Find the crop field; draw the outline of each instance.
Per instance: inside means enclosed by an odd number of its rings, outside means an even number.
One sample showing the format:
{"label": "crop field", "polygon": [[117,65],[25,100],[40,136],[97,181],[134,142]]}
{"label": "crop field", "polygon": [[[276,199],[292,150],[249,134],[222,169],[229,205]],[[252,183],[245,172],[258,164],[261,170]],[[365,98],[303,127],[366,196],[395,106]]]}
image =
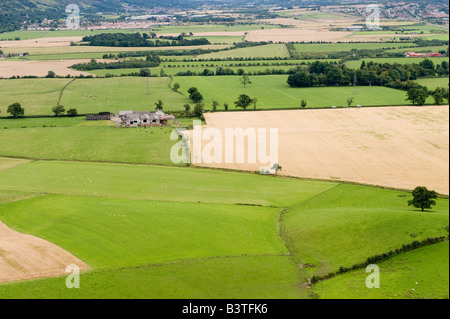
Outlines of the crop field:
{"label": "crop field", "polygon": [[358,87],[355,93],[354,87],[325,87],[303,88],[292,88],[286,83],[288,75],[272,75],[268,76],[251,76],[252,84],[244,88],[239,79],[239,76],[229,76],[207,77],[202,76],[190,77],[175,77],[173,83],[179,82],[181,86],[180,92],[188,96],[187,90],[191,87],[197,87],[204,97],[206,106],[212,105],[213,100],[219,102],[220,104],[227,103],[234,109],[233,101],[236,101],[240,94],[246,94],[253,98],[258,98],[257,109],[266,109],[299,108],[301,99],[305,99],[308,103],[307,107],[315,108],[319,107],[346,106],[346,100],[350,97],[355,97],[354,105],[360,104],[365,106],[376,105],[404,105],[408,103],[405,101],[406,95],[404,91],[381,87]]}

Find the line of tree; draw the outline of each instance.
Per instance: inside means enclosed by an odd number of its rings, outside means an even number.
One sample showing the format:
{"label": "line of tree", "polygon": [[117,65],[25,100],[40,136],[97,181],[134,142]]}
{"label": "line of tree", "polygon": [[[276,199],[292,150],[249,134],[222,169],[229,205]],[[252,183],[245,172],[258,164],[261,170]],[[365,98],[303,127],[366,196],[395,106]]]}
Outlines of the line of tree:
{"label": "line of tree", "polygon": [[98,46],[121,47],[159,47],[182,46],[192,46],[207,45],[211,44],[209,40],[205,38],[192,39],[192,40],[183,38],[180,40],[162,40],[158,39],[150,40],[148,36],[145,36],[139,33],[126,34],[124,33],[104,33],[96,35],[83,37],[82,42],[89,42],[89,46]]}
{"label": "line of tree", "polygon": [[362,62],[360,69],[356,70],[348,68],[346,65],[337,65],[325,62],[317,61],[306,67],[297,67],[294,73],[289,76],[288,83],[291,87],[333,86],[346,86],[356,84],[362,86],[369,86],[373,85],[382,86],[393,86],[397,81],[401,81],[415,80],[420,77],[428,77],[449,75],[449,66],[447,60],[436,66],[431,60],[426,59],[418,64],[403,64],[375,63],[371,61],[367,63]]}
{"label": "line of tree", "polygon": [[87,63],[82,63],[76,64],[71,66],[71,68],[81,71],[97,70],[104,69],[118,69],[137,68],[141,68],[158,67],[161,61],[158,56],[147,56],[149,57],[153,57],[149,60],[145,60],[135,59],[126,60],[115,62],[99,62],[94,59]]}

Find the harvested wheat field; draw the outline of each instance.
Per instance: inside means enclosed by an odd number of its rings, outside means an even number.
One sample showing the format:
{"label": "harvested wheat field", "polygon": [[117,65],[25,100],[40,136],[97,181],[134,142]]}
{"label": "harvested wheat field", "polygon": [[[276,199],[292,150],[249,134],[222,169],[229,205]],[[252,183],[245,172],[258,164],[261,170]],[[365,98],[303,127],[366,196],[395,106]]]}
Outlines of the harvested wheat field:
{"label": "harvested wheat field", "polygon": [[58,37],[42,38],[25,40],[11,41],[1,41],[0,46],[3,48],[19,48],[52,47],[63,47],[70,46],[70,42],[78,42],[82,40],[83,36],[74,36],[70,37]]}
{"label": "harvested wheat field", "polygon": [[9,228],[0,221],[0,283],[21,280],[44,277],[60,276],[65,274],[66,267],[73,264],[78,266],[82,270],[86,270],[88,266],[68,252],[49,242],[32,236],[19,233]]}
{"label": "harvested wheat field", "polygon": [[[202,130],[211,127],[219,129],[224,134],[225,128],[278,128],[279,142],[278,158],[283,170],[278,174],[306,178],[345,181],[411,190],[418,186],[425,186],[443,194],[449,194],[449,106],[424,106],[422,107],[395,107],[276,111],[205,113],[207,125]],[[259,164],[207,164],[203,162],[200,166],[205,166],[254,171],[267,166]],[[209,141],[203,139],[203,144],[207,145]],[[223,159],[226,152],[223,147]]]}
{"label": "harvested wheat field", "polygon": [[[49,71],[53,71],[58,76],[64,76],[69,75],[73,76],[86,75],[91,75],[90,73],[73,70],[68,68],[74,64],[90,62],[89,58],[80,60],[45,60],[27,61],[23,60],[7,61],[0,61],[0,78],[8,78],[14,76],[35,76],[42,77],[47,75]],[[100,62],[104,60],[96,60]]]}

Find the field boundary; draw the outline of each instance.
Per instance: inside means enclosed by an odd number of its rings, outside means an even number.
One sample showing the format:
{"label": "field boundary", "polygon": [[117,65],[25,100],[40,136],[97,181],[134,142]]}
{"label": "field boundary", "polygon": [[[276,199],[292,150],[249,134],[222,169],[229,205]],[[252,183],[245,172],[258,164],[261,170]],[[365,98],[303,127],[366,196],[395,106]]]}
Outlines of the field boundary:
{"label": "field boundary", "polygon": [[61,90],[59,96],[56,106],[59,106],[62,99],[62,97],[66,88],[76,80],[76,78],[73,79],[66,84]]}
{"label": "field boundary", "polygon": [[[402,247],[388,252],[369,257],[366,261],[359,264],[355,264],[350,268],[342,267],[336,272],[331,272],[326,275],[320,276],[313,276],[309,285],[313,290],[315,284],[338,276],[355,270],[362,269],[375,262],[383,262],[391,259],[396,256],[402,255],[402,254],[420,249],[429,246],[435,245],[441,243],[445,241],[449,241],[449,236],[442,236],[438,237],[428,238],[420,242],[414,241],[408,244],[403,244]],[[312,290],[310,295],[314,298],[321,298],[316,294]]]}
{"label": "field boundary", "polygon": [[[8,158],[25,159],[32,161],[65,162],[105,164],[131,165],[152,166],[159,167],[188,168],[205,170],[220,171],[234,173],[239,173],[253,175],[260,175],[257,171],[253,171],[239,170],[227,168],[218,168],[202,166],[198,166],[191,164],[177,165],[175,164],[147,163],[119,162],[103,161],[81,160],[55,159],[48,159],[29,157],[20,157],[0,154],[0,157]],[[261,175],[267,178],[281,178],[308,181],[316,181],[340,184],[344,184],[362,186],[411,193],[412,189],[399,188],[387,186],[342,180],[340,180],[302,177],[287,175]],[[438,193],[438,197],[441,198],[449,199],[450,195]]]}

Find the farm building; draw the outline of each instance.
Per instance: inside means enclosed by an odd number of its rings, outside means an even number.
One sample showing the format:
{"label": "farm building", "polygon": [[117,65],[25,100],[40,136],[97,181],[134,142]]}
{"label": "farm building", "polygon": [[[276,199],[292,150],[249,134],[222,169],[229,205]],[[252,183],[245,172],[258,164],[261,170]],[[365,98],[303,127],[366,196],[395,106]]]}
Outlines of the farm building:
{"label": "farm building", "polygon": [[173,115],[166,115],[163,111],[159,110],[155,112],[143,111],[120,111],[118,117],[115,117],[120,121],[117,124],[127,127],[137,127],[157,125],[166,125],[168,120],[174,119]]}
{"label": "farm building", "polygon": [[425,53],[420,53],[410,52],[406,52],[405,55],[407,57],[419,57],[423,58],[430,57],[442,57],[445,55],[438,53],[431,52]]}
{"label": "farm building", "polygon": [[99,114],[95,115],[87,115],[86,117],[86,121],[98,121],[107,120],[111,120],[111,116],[110,112],[100,112]]}

